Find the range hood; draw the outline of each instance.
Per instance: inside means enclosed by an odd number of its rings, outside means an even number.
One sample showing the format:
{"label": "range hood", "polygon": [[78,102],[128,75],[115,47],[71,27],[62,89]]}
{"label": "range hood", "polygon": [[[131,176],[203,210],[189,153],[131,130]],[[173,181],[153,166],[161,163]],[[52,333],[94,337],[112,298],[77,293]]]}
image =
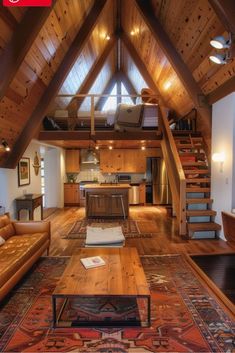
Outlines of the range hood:
{"label": "range hood", "polygon": [[98,164],[99,162],[99,157],[95,150],[91,149],[87,149],[89,150],[84,150],[84,152],[82,154],[81,159],[81,163],[84,164]]}

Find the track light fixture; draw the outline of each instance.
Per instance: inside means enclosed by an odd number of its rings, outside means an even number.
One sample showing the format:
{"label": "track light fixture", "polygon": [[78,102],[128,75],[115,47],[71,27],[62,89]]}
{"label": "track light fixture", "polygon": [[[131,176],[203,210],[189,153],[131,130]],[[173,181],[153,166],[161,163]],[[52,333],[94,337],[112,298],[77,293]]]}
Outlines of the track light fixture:
{"label": "track light fixture", "polygon": [[211,46],[217,49],[225,49],[230,47],[231,43],[231,35],[230,33],[229,38],[227,41],[223,36],[217,36],[213,38],[210,42]]}
{"label": "track light fixture", "polygon": [[212,47],[218,50],[223,50],[225,51],[221,54],[216,53],[212,53],[209,57],[210,60],[215,63],[218,64],[222,65],[227,63],[232,57],[232,48],[231,48],[234,36],[233,37],[232,33],[229,33],[229,35],[228,39],[226,39],[222,36],[217,36],[213,38],[210,42],[210,43]]}
{"label": "track light fixture", "polygon": [[1,142],[2,146],[5,150],[5,151],[9,152],[11,150],[6,140],[4,139],[2,139]]}
{"label": "track light fixture", "polygon": [[209,56],[209,59],[213,62],[217,64],[226,64],[227,62],[227,56],[225,55],[213,53],[213,54]]}

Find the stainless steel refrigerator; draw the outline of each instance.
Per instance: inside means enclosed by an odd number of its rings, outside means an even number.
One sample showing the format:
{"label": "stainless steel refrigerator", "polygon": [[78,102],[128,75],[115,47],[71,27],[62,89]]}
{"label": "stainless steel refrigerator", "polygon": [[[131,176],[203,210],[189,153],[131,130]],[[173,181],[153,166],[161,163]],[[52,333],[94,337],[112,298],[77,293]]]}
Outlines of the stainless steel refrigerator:
{"label": "stainless steel refrigerator", "polygon": [[171,190],[170,189],[168,177],[164,160],[161,158],[148,158],[147,161],[147,171],[146,175],[148,184],[149,183],[151,183],[152,189],[152,203],[155,204],[159,205],[164,204],[171,204],[172,202]]}

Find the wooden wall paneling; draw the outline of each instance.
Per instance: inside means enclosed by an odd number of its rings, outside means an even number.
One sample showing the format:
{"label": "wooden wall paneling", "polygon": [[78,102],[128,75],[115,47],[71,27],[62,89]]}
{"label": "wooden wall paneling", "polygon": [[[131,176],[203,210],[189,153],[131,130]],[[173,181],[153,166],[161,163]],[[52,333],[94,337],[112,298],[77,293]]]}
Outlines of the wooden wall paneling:
{"label": "wooden wall paneling", "polygon": [[[100,57],[99,57],[97,61],[95,61],[90,71],[83,82],[80,88],[76,93],[77,94],[87,94],[91,89],[93,85],[97,79],[102,69],[109,57],[111,52],[114,47],[116,40],[115,36],[109,42],[108,40],[107,45]],[[77,112],[80,108],[85,98],[85,97],[81,98],[75,98],[72,100],[67,108],[71,114],[75,114],[76,117],[77,113]],[[94,93],[100,93],[101,89],[101,87],[98,91]]]}
{"label": "wooden wall paneling", "polygon": [[[88,93],[91,94],[100,94],[104,91],[105,87],[110,79],[113,75],[115,71],[116,67],[116,59],[115,50],[112,50],[107,59],[103,67],[100,71],[93,83]],[[90,98],[85,98],[82,103],[80,107],[81,112],[82,111],[86,111],[90,110]],[[95,100],[95,106],[98,100],[98,97],[96,97]]]}
{"label": "wooden wall paneling", "polygon": [[[132,95],[136,95],[137,93],[134,87],[126,74],[124,74],[124,72],[120,70],[118,73],[118,74],[120,77],[121,82],[122,82],[126,89],[128,93],[128,94]],[[135,97],[131,97],[132,102],[135,104],[136,100],[136,98]]]}
{"label": "wooden wall paneling", "polygon": [[[0,99],[4,96],[7,89],[11,81],[15,75],[17,71],[34,41],[51,11],[51,7],[47,7],[35,8],[32,7],[27,10],[22,20],[15,30],[13,35],[10,41],[5,48],[0,58],[1,65],[0,68],[0,77],[2,77],[0,84]],[[54,0],[53,4],[56,2]]]}
{"label": "wooden wall paneling", "polygon": [[[104,89],[101,93],[101,94],[105,95],[109,95],[111,92],[116,82],[116,74],[113,75],[115,76],[112,76],[106,85]],[[108,98],[107,96],[105,97],[100,97],[97,102],[95,106],[95,110],[101,111],[104,105]]]}
{"label": "wooden wall paneling", "polygon": [[58,91],[64,80],[74,63],[77,57],[80,53],[90,35],[103,8],[106,2],[105,0],[96,1],[85,20],[82,26],[78,32],[73,42],[61,63],[53,78],[47,87],[26,124],[19,138],[14,146],[11,154],[6,162],[5,167],[9,167],[14,168],[17,164],[19,159],[22,155],[24,151],[27,147],[31,139],[37,131],[49,105],[55,97]]}
{"label": "wooden wall paneling", "polygon": [[147,69],[145,65],[139,56],[138,53],[128,37],[125,32],[121,32],[121,38],[124,44],[126,49],[129,53],[134,62],[138,69],[141,75],[143,76],[144,80],[153,91],[162,98],[157,86],[153,80]]}

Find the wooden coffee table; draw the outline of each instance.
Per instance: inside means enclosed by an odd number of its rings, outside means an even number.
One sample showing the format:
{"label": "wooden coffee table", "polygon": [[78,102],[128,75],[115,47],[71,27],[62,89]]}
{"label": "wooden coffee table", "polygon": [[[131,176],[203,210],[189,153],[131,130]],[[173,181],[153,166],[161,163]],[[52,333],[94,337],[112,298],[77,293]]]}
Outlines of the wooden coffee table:
{"label": "wooden coffee table", "polygon": [[[150,293],[149,289],[140,259],[137,252],[136,248],[126,248],[80,248],[78,253],[72,256],[61,278],[52,295],[53,323],[53,327],[69,327],[72,323],[60,321],[63,310],[65,310],[66,303],[69,299],[93,297],[122,298],[126,297],[135,298],[137,302],[141,299],[144,303],[144,307],[146,315],[145,325],[141,321],[141,326],[150,326],[151,322],[150,313]],[[106,262],[105,266],[95,268],[85,269],[79,259],[92,256],[101,256]],[[114,326],[116,322],[104,322],[104,326]],[[126,321],[122,323],[117,326],[127,326]],[[60,302],[60,311],[57,304],[58,299]],[[90,321],[87,325],[85,324],[82,326],[91,326]],[[60,300],[64,300],[62,306]]]}

